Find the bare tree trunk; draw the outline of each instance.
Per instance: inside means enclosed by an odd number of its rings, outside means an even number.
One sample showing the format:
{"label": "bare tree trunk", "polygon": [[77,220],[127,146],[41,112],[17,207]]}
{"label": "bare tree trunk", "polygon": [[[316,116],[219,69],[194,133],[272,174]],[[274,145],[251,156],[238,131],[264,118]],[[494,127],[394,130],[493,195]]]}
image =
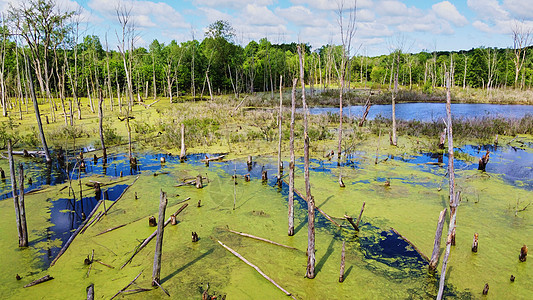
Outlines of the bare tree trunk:
{"label": "bare tree trunk", "polygon": [[107,155],[105,143],[104,139],[103,122],[103,107],[102,109],[104,99],[103,98],[102,91],[103,90],[99,89],[99,132],[101,144],[103,155],[103,160],[105,164],[107,160]]}
{"label": "bare tree trunk", "polygon": [[300,80],[302,87],[302,96],[304,115],[304,174],[306,190],[306,196],[308,204],[308,231],[307,266],[306,277],[311,279],[315,277],[315,229],[314,222],[315,214],[314,199],[311,194],[311,189],[309,179],[309,140],[308,131],[307,108],[305,92],[304,69],[303,54],[300,46],[298,46],[299,61],[300,67]]}
{"label": "bare tree trunk", "polygon": [[22,233],[21,242],[20,240],[19,247],[27,247],[28,245],[28,233],[27,228],[25,208],[24,197],[24,172],[23,165],[19,163],[19,186],[18,203],[20,218],[20,225]]}
{"label": "bare tree trunk", "polygon": [[[458,200],[456,196],[455,189],[454,161],[453,135],[452,125],[451,102],[450,85],[450,81],[449,74],[446,74],[447,80],[447,89],[446,93],[447,97],[446,109],[447,115],[447,122],[448,144],[448,166],[449,184],[450,206],[450,219],[455,219],[456,208],[458,204]],[[451,240],[451,244],[455,246],[455,226],[450,234]]]}
{"label": "bare tree trunk", "polygon": [[160,285],[161,258],[162,256],[162,246],[164,230],[165,216],[165,212],[167,204],[167,200],[166,193],[161,190],[160,197],[159,213],[157,234],[156,241],[156,246],[155,250],[154,259],[152,279],[152,286]]}
{"label": "bare tree trunk", "polygon": [[186,153],[185,140],[184,136],[185,132],[185,127],[183,122],[181,125],[181,145],[180,160],[184,160],[186,157]]}
{"label": "bare tree trunk", "polygon": [[440,213],[435,236],[434,243],[434,247],[431,258],[429,264],[429,270],[433,272],[436,268],[438,261],[440,249],[441,239],[443,228],[444,221],[445,219],[446,209],[445,209]]}
{"label": "bare tree trunk", "polygon": [[392,132],[391,145],[396,146],[397,146],[396,126],[396,122],[395,113],[396,112],[395,107],[395,100],[398,88],[398,74],[396,71],[394,78],[394,90],[392,94]]}
{"label": "bare tree trunk", "polygon": [[15,168],[13,159],[12,150],[11,140],[8,140],[7,143],[8,153],[8,157],[10,170],[11,180],[12,192],[14,203],[16,218],[17,229],[19,241],[19,245],[21,245],[23,240],[22,239],[22,230],[20,216],[20,211],[18,198],[16,178],[15,172]]}
{"label": "bare tree trunk", "polygon": [[[6,30],[2,30],[3,34],[2,39],[2,45],[0,59],[1,59],[0,80],[0,88],[2,109],[2,113],[3,117],[7,117],[8,113],[6,92],[5,83],[5,54],[6,46],[5,48],[6,40]],[[2,17],[2,24],[4,27],[4,20]],[[17,45],[14,46],[17,47]]]}
{"label": "bare tree trunk", "polygon": [[338,160],[337,164],[340,165],[341,161],[342,143],[342,136],[343,114],[343,101],[344,85],[345,67],[344,63],[344,59],[343,59],[341,67],[340,85],[339,98],[339,119],[338,140],[338,147],[337,151],[338,155]]}
{"label": "bare tree trunk", "polygon": [[298,78],[294,78],[293,83],[291,101],[292,102],[291,109],[290,137],[290,153],[289,176],[289,187],[288,204],[289,208],[288,215],[288,227],[289,225],[288,233],[289,237],[294,235],[294,170],[295,164],[294,141],[295,112],[296,106],[296,94],[295,94],[297,82]]}
{"label": "bare tree trunk", "polygon": [[280,103],[278,119],[278,129],[279,127],[278,134],[278,173],[277,177],[278,183],[281,183],[282,165],[281,156],[282,136],[282,110],[283,106],[282,102],[283,98],[282,91],[282,77],[280,74]]}
{"label": "bare tree trunk", "polygon": [[[153,99],[156,100],[157,96],[157,87],[156,80],[155,63],[155,59],[153,54],[152,53],[153,67]],[[148,98],[148,96],[145,97]]]}
{"label": "bare tree trunk", "polygon": [[24,57],[27,59],[25,60],[27,79],[29,85],[30,91],[30,92],[34,106],[38,128],[39,134],[45,154],[46,160],[47,162],[51,162],[51,159],[49,151],[44,133],[42,123],[40,116],[39,108],[38,104],[33,85],[33,83],[29,69],[29,63],[27,57]]}
{"label": "bare tree trunk", "polygon": [[19,64],[18,46],[18,42],[16,42],[15,45],[16,60],[17,84],[18,97],[20,98],[19,104],[19,108],[20,120],[24,119],[23,118],[22,111],[22,102],[24,99],[24,97],[22,89],[22,83]]}
{"label": "bare tree trunk", "polygon": [[208,72],[206,72],[206,78],[208,85],[210,96],[211,101],[213,101],[213,95],[210,81],[208,76]]}
{"label": "bare tree trunk", "polygon": [[465,53],[464,55],[465,61],[464,65],[465,64],[463,79],[463,90],[464,90],[466,86],[466,82],[467,66],[467,57]]}
{"label": "bare tree trunk", "polygon": [[87,91],[88,98],[90,105],[91,112],[93,113],[95,112],[93,103],[91,95],[91,92],[89,84],[88,77],[86,77]]}

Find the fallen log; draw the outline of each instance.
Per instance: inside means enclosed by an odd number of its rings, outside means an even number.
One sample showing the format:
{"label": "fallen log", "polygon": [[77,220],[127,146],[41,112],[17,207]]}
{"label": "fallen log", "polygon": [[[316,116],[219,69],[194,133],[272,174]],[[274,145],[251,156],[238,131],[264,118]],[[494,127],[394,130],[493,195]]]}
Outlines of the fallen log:
{"label": "fallen log", "polygon": [[[145,239],[141,245],[137,248],[133,254],[120,268],[120,269],[124,268],[127,264],[131,262],[134,257],[154,238],[157,234],[158,230],[155,230],[149,237]],[[176,216],[184,210],[188,205],[188,203],[185,203],[173,215]],[[170,216],[165,222],[163,227],[166,227],[171,221],[172,216],[171,218]]]}
{"label": "fallen log", "polygon": [[228,229],[229,232],[237,234],[243,236],[258,240],[262,241],[279,246],[295,250],[299,250],[298,249],[293,247],[281,244],[270,240],[259,237],[245,233],[232,230]]}
{"label": "fallen log", "polygon": [[96,262],[109,268],[114,269],[114,267],[104,263],[98,260],[94,260],[94,262]]}
{"label": "fallen log", "polygon": [[[142,273],[144,271],[141,271],[131,282],[118,292],[111,298],[109,299],[111,300],[113,299],[120,294],[124,292],[130,292],[126,289],[131,286],[137,279]],[[135,291],[140,290],[151,290],[149,289],[141,289],[143,288],[135,290]]]}
{"label": "fallen log", "polygon": [[80,233],[81,234],[83,234],[95,221],[96,220],[100,217],[103,212],[99,212],[84,228]]}
{"label": "fallen log", "polygon": [[94,208],[89,215],[76,230],[62,248],[56,257],[51,263],[50,266],[54,266],[54,265],[61,256],[68,248],[75,238],[83,229],[94,214],[98,209],[101,204],[104,200],[100,200],[96,206]]}
{"label": "fallen log", "polygon": [[116,200],[110,205],[96,221],[94,224],[98,223],[104,215],[108,215],[107,214],[112,207],[118,202],[132,185],[138,180],[139,176],[137,176],[131,184],[127,186]]}
{"label": "fallen log", "polygon": [[123,225],[119,225],[112,228],[110,228],[104,231],[99,233],[96,235],[94,236],[98,236],[109,232],[120,228],[128,224],[121,224]]}
{"label": "fallen log", "polygon": [[[341,228],[341,225],[334,221],[333,218],[326,213],[322,210],[319,207],[315,206],[315,209],[321,213],[324,217],[330,221],[336,226],[340,228]],[[307,202],[306,197],[305,197],[295,188],[294,187],[294,191],[296,194]],[[286,184],[288,183],[284,180],[282,181]],[[338,218],[336,219],[340,219],[342,218]]]}
{"label": "fallen log", "polygon": [[48,281],[53,279],[55,278],[50,276],[50,275],[46,275],[42,277],[36,280],[35,280],[28,284],[23,287],[25,288],[29,287]]}
{"label": "fallen log", "polygon": [[431,260],[415,246],[411,241],[406,238],[393,228],[391,227],[390,229],[406,242],[417,252],[418,252],[421,257],[428,262]]}
{"label": "fallen log", "polygon": [[[269,277],[256,266],[243,257],[238,253],[232,249],[221,242],[217,241],[220,245],[230,252],[245,263],[255,269],[257,272],[283,292],[288,296],[292,296],[292,294],[283,288]],[[295,299],[294,296],[293,299]]]}
{"label": "fallen log", "polygon": [[206,158],[200,161],[202,162],[206,162],[222,160],[226,155],[225,154],[223,155],[216,156],[214,157],[210,157],[210,158],[206,156]]}
{"label": "fallen log", "polygon": [[45,155],[44,151],[30,151],[24,150],[22,151],[12,151],[12,155],[21,155],[25,157],[45,157]]}
{"label": "fallen log", "polygon": [[187,185],[194,184],[196,183],[196,179],[188,181],[178,184],[179,185],[174,185],[174,187],[179,187]]}
{"label": "fallen log", "polygon": [[356,225],[357,230],[359,230],[359,228],[358,227],[362,217],[362,213],[363,214],[366,203],[367,202],[363,202],[362,209],[361,207],[360,213],[357,220]]}
{"label": "fallen log", "polygon": [[431,258],[429,263],[429,267],[428,267],[430,271],[435,271],[438,262],[440,247],[443,228],[446,213],[447,209],[445,208],[446,209],[442,210],[439,216],[434,242],[434,246]]}
{"label": "fallen log", "polygon": [[157,100],[153,102],[152,103],[147,105],[142,103],[141,104],[147,109],[151,107],[153,105],[159,102],[161,99]]}

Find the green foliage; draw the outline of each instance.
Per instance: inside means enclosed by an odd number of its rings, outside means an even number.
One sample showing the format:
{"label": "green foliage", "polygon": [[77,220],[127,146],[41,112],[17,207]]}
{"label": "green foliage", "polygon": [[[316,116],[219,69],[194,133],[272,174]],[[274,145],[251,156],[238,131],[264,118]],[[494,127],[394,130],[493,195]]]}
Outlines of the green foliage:
{"label": "green foliage", "polygon": [[122,136],[118,135],[116,129],[107,125],[104,124],[103,127],[104,137],[104,141],[106,145],[109,145],[120,144],[123,140]]}
{"label": "green foliage", "polygon": [[20,140],[21,144],[30,147],[35,147],[40,144],[40,143],[37,130],[35,126],[32,126],[31,128],[31,132],[29,132],[20,136]]}
{"label": "green foliage", "polygon": [[13,122],[11,118],[10,119],[9,117],[7,122],[2,122],[0,125],[0,149],[6,149],[7,145],[7,141],[10,140],[14,141],[18,140],[18,135],[13,130],[14,127]]}
{"label": "green foliage", "polygon": [[66,140],[71,141],[77,138],[88,137],[89,135],[82,126],[78,126],[61,125],[61,126],[47,133],[47,140],[52,141],[61,141]]}

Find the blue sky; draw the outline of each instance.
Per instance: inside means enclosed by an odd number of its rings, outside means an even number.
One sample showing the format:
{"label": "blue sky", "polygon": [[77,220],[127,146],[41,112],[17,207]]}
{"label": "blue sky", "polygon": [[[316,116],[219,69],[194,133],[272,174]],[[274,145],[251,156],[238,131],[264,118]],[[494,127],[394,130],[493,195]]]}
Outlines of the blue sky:
{"label": "blue sky", "polygon": [[[84,33],[100,35],[103,44],[106,32],[111,48],[118,42],[115,31],[119,30],[115,9],[120,4],[130,7],[132,18],[135,22],[138,35],[137,46],[146,46],[154,39],[167,43],[174,39],[179,42],[190,40],[193,34],[198,39],[203,39],[206,26],[219,19],[228,20],[237,32],[236,42],[245,45],[250,41],[266,37],[274,43],[299,41],[308,42],[315,48],[328,43],[340,44],[340,33],[336,13],[340,0],[164,0],[56,0],[62,10],[80,8],[81,16],[84,21]],[[352,54],[377,55],[389,53],[391,49],[401,45],[404,51],[417,52],[424,50],[459,50],[482,46],[491,47],[512,47],[511,27],[518,22],[533,29],[533,0],[465,0],[461,1],[411,0],[357,0],[357,30],[354,40]],[[0,8],[5,12],[9,2],[16,4],[25,0],[0,0]],[[353,6],[355,0],[344,0],[345,7]]]}

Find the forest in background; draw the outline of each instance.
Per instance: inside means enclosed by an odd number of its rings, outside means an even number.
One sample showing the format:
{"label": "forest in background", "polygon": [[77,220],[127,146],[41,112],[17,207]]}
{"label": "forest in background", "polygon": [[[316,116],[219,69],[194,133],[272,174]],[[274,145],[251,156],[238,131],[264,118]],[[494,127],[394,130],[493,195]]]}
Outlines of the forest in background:
{"label": "forest in background", "polygon": [[[211,94],[233,94],[237,97],[242,93],[271,92],[271,98],[280,85],[280,78],[297,78],[299,73],[297,43],[274,44],[266,38],[241,46],[235,42],[235,32],[228,21],[216,21],[207,28],[203,40],[175,41],[165,44],[153,40],[148,48],[136,46],[138,34],[126,8],[117,8],[117,19],[123,31],[107,35],[103,39],[94,35],[82,35],[80,17],[74,12],[58,12],[54,0],[33,0],[16,7],[11,6],[2,26],[0,52],[0,79],[3,116],[19,100],[25,104],[29,94],[28,81],[31,77],[38,94],[55,106],[56,99],[75,102],[71,106],[80,105],[79,97],[97,98],[99,89],[105,98],[129,97],[131,102],[145,98],[163,96],[175,101],[177,97],[189,94],[194,98]],[[491,89],[513,88],[519,90],[530,90],[533,80],[533,56],[529,53],[531,40],[528,29],[516,27],[510,39],[511,47],[503,49],[484,47],[461,51],[444,52],[440,51],[413,53],[406,52],[406,42],[399,39],[391,46],[390,54],[373,57],[351,54],[347,45],[326,45],[314,50],[307,44],[302,47],[305,51],[304,67],[306,84],[310,86],[311,94],[316,90],[338,89],[344,65],[346,86],[391,90],[397,73],[399,85],[429,95],[445,84],[445,73],[449,72],[452,78],[452,87]],[[288,88],[291,84],[290,80],[282,80],[282,85]],[[116,51],[109,47],[118,43]]]}

